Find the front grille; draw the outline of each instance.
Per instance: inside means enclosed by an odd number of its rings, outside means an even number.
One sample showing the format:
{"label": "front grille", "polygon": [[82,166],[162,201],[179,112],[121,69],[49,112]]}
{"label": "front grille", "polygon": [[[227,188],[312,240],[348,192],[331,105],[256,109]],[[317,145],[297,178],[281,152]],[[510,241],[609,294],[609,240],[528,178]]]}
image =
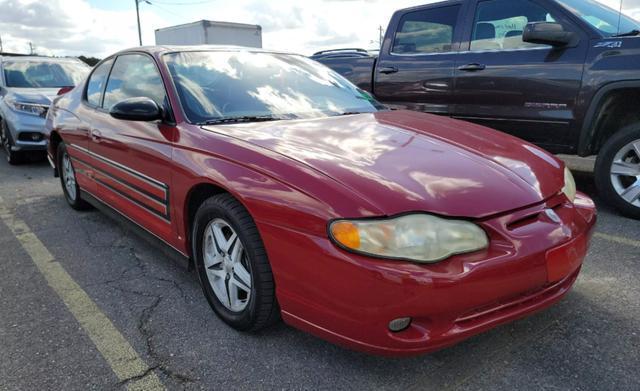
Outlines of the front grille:
{"label": "front grille", "polygon": [[19,141],[30,142],[39,142],[43,140],[44,139],[44,135],[42,133],[38,132],[23,132],[19,134],[18,139]]}

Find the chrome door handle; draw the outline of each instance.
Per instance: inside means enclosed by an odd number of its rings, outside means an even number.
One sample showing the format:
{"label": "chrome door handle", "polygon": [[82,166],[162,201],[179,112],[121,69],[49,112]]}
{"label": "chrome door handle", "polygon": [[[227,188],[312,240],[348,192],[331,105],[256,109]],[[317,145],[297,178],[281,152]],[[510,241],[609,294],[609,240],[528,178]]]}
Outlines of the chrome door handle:
{"label": "chrome door handle", "polygon": [[102,138],[101,132],[97,130],[92,130],[91,133],[91,139],[96,142],[100,142],[100,141]]}
{"label": "chrome door handle", "polygon": [[481,71],[486,69],[486,65],[477,63],[473,63],[469,64],[458,67],[458,70],[463,71],[470,72]]}

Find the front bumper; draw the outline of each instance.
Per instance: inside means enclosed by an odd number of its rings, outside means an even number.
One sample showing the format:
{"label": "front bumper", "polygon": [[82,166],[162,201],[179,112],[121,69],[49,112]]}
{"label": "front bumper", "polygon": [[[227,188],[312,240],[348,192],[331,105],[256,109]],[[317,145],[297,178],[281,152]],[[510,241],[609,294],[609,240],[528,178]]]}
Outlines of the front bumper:
{"label": "front bumper", "polygon": [[[45,151],[47,148],[47,141],[45,131],[45,118],[33,115],[21,113],[6,108],[6,105],[3,111],[4,115],[4,119],[9,129],[13,143],[12,150],[17,151]],[[37,141],[30,141],[30,134],[39,134],[41,138]],[[23,136],[27,136],[25,140]]]}
{"label": "front bumper", "polygon": [[[520,318],[547,307],[561,299],[575,282],[587,250],[596,219],[594,202],[580,193],[573,205],[562,194],[540,205],[478,222],[491,237],[489,249],[476,253],[453,257],[437,264],[427,265],[406,262],[377,260],[348,253],[337,248],[326,238],[320,238],[272,226],[259,226],[263,235],[276,280],[277,296],[285,322],[335,343],[374,354],[398,356],[431,352],[451,345],[501,324]],[[388,328],[389,321],[404,317],[412,317],[411,326],[402,332],[391,332]],[[554,221],[545,213],[549,209],[555,211],[561,222]]]}

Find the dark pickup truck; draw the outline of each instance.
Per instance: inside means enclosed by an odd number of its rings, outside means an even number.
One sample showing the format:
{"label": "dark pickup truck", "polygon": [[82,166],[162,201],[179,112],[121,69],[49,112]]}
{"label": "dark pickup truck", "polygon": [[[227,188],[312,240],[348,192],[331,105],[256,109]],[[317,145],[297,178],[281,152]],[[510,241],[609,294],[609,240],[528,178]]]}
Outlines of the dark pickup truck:
{"label": "dark pickup truck", "polygon": [[379,56],[372,56],[360,51],[341,51],[338,56],[326,51],[312,57],[340,73],[389,106],[445,115],[478,123],[521,137],[555,153],[576,154],[581,156],[598,155],[595,177],[597,186],[602,196],[627,216],[640,218],[640,36],[639,22],[594,0],[467,0],[442,2],[398,11],[392,16]]}

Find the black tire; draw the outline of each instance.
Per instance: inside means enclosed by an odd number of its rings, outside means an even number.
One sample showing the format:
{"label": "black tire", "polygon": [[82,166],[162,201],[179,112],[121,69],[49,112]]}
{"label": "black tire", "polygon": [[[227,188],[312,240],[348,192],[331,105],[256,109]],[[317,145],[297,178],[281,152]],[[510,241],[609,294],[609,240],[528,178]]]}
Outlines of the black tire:
{"label": "black tire", "polygon": [[[269,261],[262,241],[257,228],[252,218],[248,212],[235,198],[228,194],[220,194],[207,199],[199,208],[195,216],[192,232],[192,250],[196,269],[205,296],[214,312],[228,325],[240,331],[258,331],[273,324],[279,320],[280,312],[275,293],[275,284]],[[217,219],[221,219],[235,231],[243,246],[245,256],[244,261],[251,276],[251,293],[245,308],[235,312],[226,307],[215,294],[209,279],[203,253],[203,245],[205,238],[205,231],[211,222]]]}
{"label": "black tire", "polygon": [[81,194],[80,189],[75,178],[75,169],[73,170],[75,191],[75,197],[68,191],[65,183],[66,179],[66,175],[64,171],[63,164],[64,155],[68,155],[67,151],[66,146],[63,141],[58,145],[56,158],[57,162],[57,165],[60,175],[59,174],[60,181],[64,196],[67,202],[73,209],[78,210],[86,210],[91,208],[90,204],[89,204],[81,198]]}
{"label": "black tire", "polygon": [[[640,141],[640,123],[637,123],[624,128],[612,136],[601,149],[597,158],[595,169],[595,180],[596,186],[600,195],[605,201],[613,206],[625,216],[636,219],[640,219],[640,206],[634,205],[623,198],[616,190],[611,174],[612,167],[617,154],[634,141]],[[634,162],[640,164],[640,156],[634,157],[632,153],[628,158]],[[633,183],[633,177],[625,178],[628,183]]]}
{"label": "black tire", "polygon": [[13,151],[11,147],[13,146],[13,140],[10,132],[8,126],[3,119],[0,123],[0,138],[2,146],[5,151],[7,160],[10,165],[15,165],[19,164],[23,162],[23,156],[21,152]]}

